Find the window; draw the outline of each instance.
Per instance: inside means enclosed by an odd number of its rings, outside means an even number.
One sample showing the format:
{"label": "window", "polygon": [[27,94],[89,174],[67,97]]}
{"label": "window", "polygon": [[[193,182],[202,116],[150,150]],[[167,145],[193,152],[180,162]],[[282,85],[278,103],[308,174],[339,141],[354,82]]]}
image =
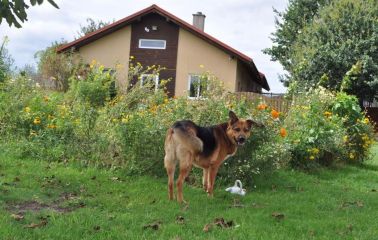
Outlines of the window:
{"label": "window", "polygon": [[141,86],[149,85],[157,91],[159,87],[159,76],[154,74],[142,74],[140,80]]}
{"label": "window", "polygon": [[166,40],[150,39],[139,39],[139,48],[154,49],[166,49]]}
{"label": "window", "polygon": [[203,95],[204,91],[208,89],[207,79],[201,75],[191,74],[190,76],[189,74],[188,86],[189,98],[193,99],[197,98],[201,98]]}

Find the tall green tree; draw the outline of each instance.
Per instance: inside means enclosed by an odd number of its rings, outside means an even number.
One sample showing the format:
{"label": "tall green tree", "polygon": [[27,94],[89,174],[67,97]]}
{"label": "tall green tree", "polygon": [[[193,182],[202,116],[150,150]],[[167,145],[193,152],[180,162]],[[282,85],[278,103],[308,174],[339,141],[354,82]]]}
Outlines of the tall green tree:
{"label": "tall green tree", "polygon": [[[306,25],[311,23],[313,19],[316,15],[321,7],[329,3],[330,0],[289,0],[288,5],[285,11],[281,12],[280,13],[277,9],[273,9],[276,15],[275,22],[276,27],[276,31],[272,35],[271,39],[273,43],[272,47],[264,50],[264,53],[269,54],[273,61],[279,61],[285,70],[290,73],[292,68],[292,62],[290,58],[293,46]],[[285,78],[281,80],[285,83]]]}
{"label": "tall green tree", "polygon": [[[19,21],[23,23],[28,20],[26,11],[30,6],[27,4],[22,0],[0,0],[0,24],[2,23],[3,19],[5,19],[11,28],[12,24],[13,25],[18,28],[22,27]],[[41,5],[44,1],[45,0],[30,0],[30,4],[33,6],[37,5]],[[58,9],[59,9],[58,5],[52,0],[47,0],[51,5]]]}
{"label": "tall green tree", "polygon": [[292,64],[290,71],[291,76],[290,81],[296,81],[302,89],[307,89],[317,84],[320,84],[330,89],[337,90],[342,90],[357,96],[360,100],[360,104],[364,100],[372,101],[376,97],[378,97],[378,7],[377,0],[336,0],[319,11],[318,16],[315,17],[312,22],[305,27],[293,45],[289,57]]}
{"label": "tall green tree", "polygon": [[97,21],[97,23],[94,19],[90,18],[88,18],[86,19],[86,23],[85,25],[81,25],[80,23],[80,29],[77,33],[77,37],[75,37],[76,39],[84,36],[88,34],[106,26],[110,24],[112,22],[107,22],[100,20]]}
{"label": "tall green tree", "polygon": [[60,42],[53,42],[50,46],[43,50],[39,51],[35,54],[35,57],[38,61],[38,73],[41,79],[40,78],[41,83],[45,85],[53,83],[53,86],[49,86],[56,90],[65,91],[68,89],[69,83],[69,78],[77,71],[79,71],[82,66],[81,60],[79,56],[73,52],[57,53],[57,49],[61,46],[67,42],[65,40]]}
{"label": "tall green tree", "polygon": [[344,91],[356,95],[360,100],[360,104],[364,100],[372,101],[378,95],[378,0],[318,0],[314,1],[304,0],[291,0],[286,11],[278,14],[282,19],[277,21],[277,29],[272,38],[274,44],[272,48],[264,50],[271,55],[273,60],[279,61],[288,73],[283,80],[286,85],[296,86],[300,90],[304,90],[319,84],[330,89]]}
{"label": "tall green tree", "polygon": [[6,78],[10,75],[11,71],[11,67],[14,62],[13,58],[12,58],[7,49],[6,46],[9,40],[5,36],[0,45],[0,83],[5,81]]}

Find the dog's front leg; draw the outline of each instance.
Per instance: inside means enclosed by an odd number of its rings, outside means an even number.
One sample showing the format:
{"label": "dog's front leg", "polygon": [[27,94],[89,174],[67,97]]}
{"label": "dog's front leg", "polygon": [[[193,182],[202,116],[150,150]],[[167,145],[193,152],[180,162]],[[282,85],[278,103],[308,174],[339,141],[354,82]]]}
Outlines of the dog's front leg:
{"label": "dog's front leg", "polygon": [[217,166],[212,166],[209,168],[208,177],[208,186],[207,193],[208,191],[208,196],[212,197],[213,196],[213,192],[215,180],[219,167],[219,166],[215,165]]}

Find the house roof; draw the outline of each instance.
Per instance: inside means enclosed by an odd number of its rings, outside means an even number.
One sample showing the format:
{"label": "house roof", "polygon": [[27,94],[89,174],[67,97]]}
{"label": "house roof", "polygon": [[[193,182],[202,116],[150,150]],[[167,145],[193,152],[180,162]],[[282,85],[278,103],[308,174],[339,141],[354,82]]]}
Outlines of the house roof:
{"label": "house roof", "polygon": [[118,30],[130,24],[135,21],[140,20],[141,17],[151,13],[155,13],[160,15],[164,17],[168,20],[178,25],[184,29],[215,46],[216,46],[229,54],[233,57],[238,59],[247,65],[257,78],[259,84],[265,89],[269,91],[270,88],[265,77],[260,74],[257,69],[252,59],[246,55],[231,47],[208,34],[203,31],[196,28],[192,25],[177,17],[163,9],[154,4],[125,18],[124,18],[86,35],[60,47],[57,50],[58,53],[66,51],[72,49],[77,49],[98,39],[102,37]]}

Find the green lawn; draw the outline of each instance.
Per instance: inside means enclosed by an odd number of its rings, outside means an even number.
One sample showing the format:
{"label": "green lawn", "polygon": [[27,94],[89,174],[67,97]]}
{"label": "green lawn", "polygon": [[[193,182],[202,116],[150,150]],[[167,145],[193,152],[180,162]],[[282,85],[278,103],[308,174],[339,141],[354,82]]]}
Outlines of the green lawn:
{"label": "green lawn", "polygon": [[[187,206],[167,201],[166,179],[157,179],[149,177],[134,178],[123,175],[121,171],[100,170],[93,168],[83,168],[69,164],[40,162],[30,159],[19,159],[11,153],[4,151],[0,154],[0,239],[178,239],[378,239],[378,145],[374,150],[377,155],[363,167],[348,166],[335,170],[325,170],[315,174],[309,174],[293,171],[282,171],[268,178],[256,179],[256,189],[251,189],[241,201],[242,207],[233,207],[234,197],[224,191],[224,187],[217,185],[214,199],[208,199],[202,189],[188,186],[184,186],[184,195],[189,202]],[[213,227],[207,232],[203,231],[204,226],[221,217],[234,223],[230,228]],[[145,225],[159,223],[156,230]],[[13,214],[17,214],[24,219],[17,221]],[[271,213],[279,213],[281,217],[274,217]]]}

